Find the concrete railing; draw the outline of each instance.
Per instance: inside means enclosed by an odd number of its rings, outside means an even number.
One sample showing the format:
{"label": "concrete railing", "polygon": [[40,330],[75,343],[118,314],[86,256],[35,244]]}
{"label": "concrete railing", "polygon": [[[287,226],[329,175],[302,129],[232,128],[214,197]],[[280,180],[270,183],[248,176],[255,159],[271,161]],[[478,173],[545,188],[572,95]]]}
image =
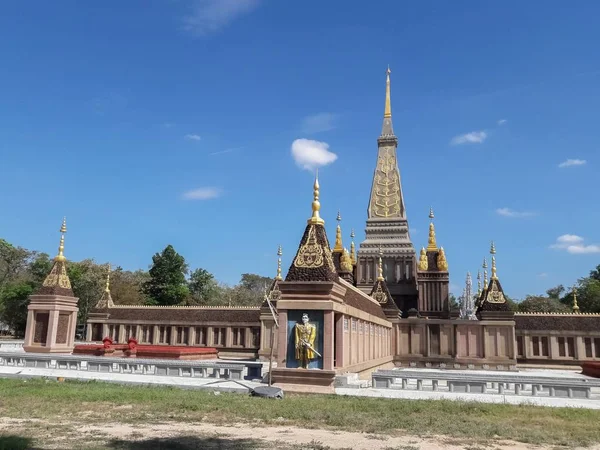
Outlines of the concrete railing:
{"label": "concrete railing", "polygon": [[168,360],[158,360],[130,358],[118,358],[71,355],[51,355],[27,353],[0,352],[0,366],[69,370],[77,371],[160,376],[202,378],[219,378],[235,380],[244,378],[251,379],[262,378],[262,363],[250,362],[220,362]]}
{"label": "concrete railing", "polygon": [[23,347],[24,341],[22,340],[0,340],[0,352],[19,352],[23,351]]}
{"label": "concrete railing", "polygon": [[[416,383],[416,390],[428,390],[439,391],[441,385],[446,387],[447,392],[512,395],[547,395],[551,397],[591,398],[591,388],[600,388],[600,380],[590,378],[578,377],[573,378],[516,374],[489,374],[475,373],[469,374],[445,372],[434,372],[403,370],[380,370],[372,373],[372,387],[379,389],[415,389]],[[426,381],[428,386],[423,386]]]}

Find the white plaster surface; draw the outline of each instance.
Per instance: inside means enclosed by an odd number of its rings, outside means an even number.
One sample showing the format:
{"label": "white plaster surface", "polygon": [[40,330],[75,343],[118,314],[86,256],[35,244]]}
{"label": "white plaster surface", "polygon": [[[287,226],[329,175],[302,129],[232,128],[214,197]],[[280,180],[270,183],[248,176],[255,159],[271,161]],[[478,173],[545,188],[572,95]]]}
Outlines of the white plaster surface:
{"label": "white plaster surface", "polygon": [[427,400],[439,400],[443,399],[448,400],[489,403],[501,403],[517,405],[531,405],[557,407],[575,407],[591,409],[600,409],[600,400],[592,399],[577,399],[557,397],[530,396],[524,395],[510,395],[490,394],[460,393],[391,389],[372,389],[336,388],[335,391],[337,395],[347,395],[396,399]]}
{"label": "white plaster surface", "polygon": [[249,392],[249,390],[261,385],[261,383],[244,380],[221,380],[213,378],[193,378],[145,375],[122,374],[116,373],[105,373],[69,370],[15,367],[2,366],[0,369],[0,377],[17,377],[21,378],[34,377],[41,377],[54,378],[63,377],[66,379],[73,379],[85,381],[97,380],[95,381],[113,382],[125,384],[178,386],[184,388],[193,388],[197,389],[206,388],[225,391],[230,391]]}

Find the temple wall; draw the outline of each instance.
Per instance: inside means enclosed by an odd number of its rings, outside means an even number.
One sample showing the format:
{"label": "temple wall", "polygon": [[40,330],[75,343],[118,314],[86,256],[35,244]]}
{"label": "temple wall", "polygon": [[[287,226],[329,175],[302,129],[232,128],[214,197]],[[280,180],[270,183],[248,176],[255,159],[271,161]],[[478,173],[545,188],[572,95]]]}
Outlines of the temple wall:
{"label": "temple wall", "polygon": [[515,314],[516,326],[516,340],[517,358],[519,363],[554,365],[577,364],[587,361],[600,361],[600,314]]}
{"label": "temple wall", "polygon": [[395,338],[397,349],[394,356],[395,365],[413,367],[502,369],[506,370],[516,365],[516,351],[513,321],[477,321],[410,318],[401,320],[394,328]]}
{"label": "temple wall", "polygon": [[[203,312],[208,316],[205,320],[192,318],[193,313],[198,313],[199,308],[167,308],[158,311],[163,316],[171,315],[163,320],[158,319],[156,308],[121,308],[109,309],[106,314],[92,313],[88,322],[85,341],[98,342],[107,336],[119,343],[126,343],[132,336],[142,345],[163,345],[213,347],[217,349],[221,357],[234,357],[257,358],[262,338],[266,333],[261,333],[261,326],[257,309],[235,310],[235,314],[246,313],[247,317],[236,320],[227,320],[229,314],[233,319],[234,315],[229,308],[207,308]],[[209,316],[219,313],[218,321]]]}

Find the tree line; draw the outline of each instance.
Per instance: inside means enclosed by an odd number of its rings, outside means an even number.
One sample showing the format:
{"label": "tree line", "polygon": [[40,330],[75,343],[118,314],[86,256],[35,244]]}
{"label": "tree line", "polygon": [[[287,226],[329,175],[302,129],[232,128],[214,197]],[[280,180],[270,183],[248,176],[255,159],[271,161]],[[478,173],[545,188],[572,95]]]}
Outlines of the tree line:
{"label": "tree line", "polygon": [[[168,245],[165,249],[153,256],[149,270],[128,271],[119,266],[110,272],[110,293],[115,304],[141,305],[156,305],[257,306],[262,303],[265,289],[271,285],[274,279],[250,273],[242,274],[239,283],[233,286],[218,282],[210,272],[201,268],[191,270],[184,257],[175,251],[172,245]],[[51,269],[53,261],[47,254],[15,246],[0,237],[0,322],[17,335],[22,336],[25,329],[29,296],[39,289]],[[92,259],[86,259],[77,262],[67,261],[67,272],[79,306],[78,323],[82,324],[86,323],[89,312],[99,300],[104,292],[109,268],[108,264],[98,264]]]}

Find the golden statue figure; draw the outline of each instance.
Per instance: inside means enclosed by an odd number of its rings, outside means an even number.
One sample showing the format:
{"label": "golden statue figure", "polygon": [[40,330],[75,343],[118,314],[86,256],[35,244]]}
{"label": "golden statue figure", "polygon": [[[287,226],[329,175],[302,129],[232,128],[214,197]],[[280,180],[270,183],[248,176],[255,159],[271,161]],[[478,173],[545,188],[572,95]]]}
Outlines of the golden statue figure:
{"label": "golden statue figure", "polygon": [[308,315],[306,313],[302,315],[302,324],[298,323],[295,326],[295,354],[296,358],[299,362],[300,367],[307,369],[310,360],[316,359],[317,356],[321,356],[314,347],[316,339],[316,326],[310,323]]}

